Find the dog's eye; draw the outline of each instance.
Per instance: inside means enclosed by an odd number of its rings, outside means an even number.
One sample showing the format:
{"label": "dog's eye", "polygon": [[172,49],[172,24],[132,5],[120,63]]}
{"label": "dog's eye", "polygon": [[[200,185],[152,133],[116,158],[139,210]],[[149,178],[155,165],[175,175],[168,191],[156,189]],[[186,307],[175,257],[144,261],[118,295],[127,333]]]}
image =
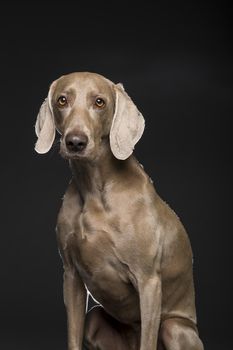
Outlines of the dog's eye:
{"label": "dog's eye", "polygon": [[95,101],[95,105],[99,108],[103,108],[105,105],[105,101],[101,98],[97,98]]}
{"label": "dog's eye", "polygon": [[67,104],[68,103],[66,97],[64,96],[60,96],[57,101],[58,108],[59,107],[65,107]]}

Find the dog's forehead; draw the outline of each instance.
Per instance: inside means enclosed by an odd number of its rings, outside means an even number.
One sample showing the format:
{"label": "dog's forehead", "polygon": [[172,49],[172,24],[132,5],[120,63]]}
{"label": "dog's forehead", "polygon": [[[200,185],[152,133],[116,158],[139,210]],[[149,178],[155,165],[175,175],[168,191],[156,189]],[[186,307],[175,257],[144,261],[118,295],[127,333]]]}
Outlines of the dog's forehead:
{"label": "dog's forehead", "polygon": [[108,91],[113,88],[112,87],[113,83],[111,81],[100,75],[95,73],[83,72],[76,72],[78,73],[73,73],[63,76],[57,80],[55,86],[55,91],[57,92],[61,91],[60,92],[71,89],[75,89],[75,90],[84,92],[86,91],[95,90],[103,93]]}

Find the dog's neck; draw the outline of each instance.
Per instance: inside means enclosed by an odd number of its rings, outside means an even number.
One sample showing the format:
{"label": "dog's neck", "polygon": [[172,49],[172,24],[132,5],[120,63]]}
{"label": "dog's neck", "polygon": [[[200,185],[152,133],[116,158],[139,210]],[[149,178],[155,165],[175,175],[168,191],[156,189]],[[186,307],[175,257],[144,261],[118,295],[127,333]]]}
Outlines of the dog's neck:
{"label": "dog's neck", "polygon": [[83,203],[85,203],[87,199],[94,196],[96,198],[101,198],[106,191],[107,188],[115,181],[116,177],[118,182],[122,180],[131,173],[134,173],[133,168],[135,168],[135,163],[138,163],[132,155],[127,160],[119,160],[115,158],[111,152],[107,152],[104,156],[97,160],[92,161],[81,159],[70,160],[70,165],[75,183],[78,191]]}

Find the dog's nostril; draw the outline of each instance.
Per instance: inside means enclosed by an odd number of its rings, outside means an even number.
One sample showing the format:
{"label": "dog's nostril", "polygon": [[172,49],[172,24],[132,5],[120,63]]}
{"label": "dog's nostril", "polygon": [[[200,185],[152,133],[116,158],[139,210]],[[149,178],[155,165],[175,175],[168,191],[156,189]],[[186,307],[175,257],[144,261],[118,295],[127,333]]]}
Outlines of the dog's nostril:
{"label": "dog's nostril", "polygon": [[67,149],[71,152],[79,152],[83,150],[86,147],[88,140],[86,135],[76,135],[68,134],[66,137],[66,145]]}

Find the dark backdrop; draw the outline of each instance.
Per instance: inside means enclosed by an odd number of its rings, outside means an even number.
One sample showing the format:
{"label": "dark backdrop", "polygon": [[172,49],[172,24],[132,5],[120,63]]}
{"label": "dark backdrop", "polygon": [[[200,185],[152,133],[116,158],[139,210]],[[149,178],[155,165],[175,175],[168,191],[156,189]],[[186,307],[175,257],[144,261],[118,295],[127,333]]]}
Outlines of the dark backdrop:
{"label": "dark backdrop", "polygon": [[66,319],[62,294],[62,264],[58,254],[54,228],[62,197],[70,177],[68,166],[59,156],[56,147],[45,156],[38,156],[33,149],[36,138],[34,134],[35,119],[41,103],[47,94],[49,84],[61,75],[73,71],[93,71],[104,75],[115,82],[122,82],[146,119],[146,129],[143,137],[136,148],[136,155],[152,178],[159,193],[177,213],[187,229],[193,248],[197,311],[200,334],[207,350],[220,349],[232,349],[232,263],[232,185],[231,156],[233,75],[230,6],[222,2],[186,2],[184,6],[177,2],[149,5],[114,1],[89,3],[79,1],[47,2],[9,2],[1,2],[0,72],[1,154],[1,189],[0,320],[0,348],[5,350],[20,349],[66,349]]}

